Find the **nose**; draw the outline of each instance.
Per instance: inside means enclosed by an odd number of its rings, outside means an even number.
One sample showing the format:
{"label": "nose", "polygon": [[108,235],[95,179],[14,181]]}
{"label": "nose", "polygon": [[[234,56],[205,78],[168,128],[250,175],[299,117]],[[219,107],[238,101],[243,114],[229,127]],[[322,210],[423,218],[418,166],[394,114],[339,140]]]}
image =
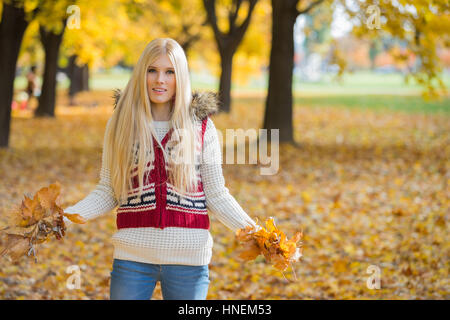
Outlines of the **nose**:
{"label": "nose", "polygon": [[159,72],[156,81],[157,79],[157,83],[163,83],[165,79],[165,76],[163,72]]}

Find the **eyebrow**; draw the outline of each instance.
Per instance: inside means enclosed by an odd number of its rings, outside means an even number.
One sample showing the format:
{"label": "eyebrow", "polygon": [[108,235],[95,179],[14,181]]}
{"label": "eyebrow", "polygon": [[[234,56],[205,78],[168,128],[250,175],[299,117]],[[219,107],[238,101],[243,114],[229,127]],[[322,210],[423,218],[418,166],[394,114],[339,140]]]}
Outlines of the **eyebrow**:
{"label": "eyebrow", "polygon": [[[160,68],[156,67],[150,65],[149,68],[154,68],[158,69]],[[167,69],[170,70],[168,69],[174,70],[174,68],[170,67],[165,69]]]}

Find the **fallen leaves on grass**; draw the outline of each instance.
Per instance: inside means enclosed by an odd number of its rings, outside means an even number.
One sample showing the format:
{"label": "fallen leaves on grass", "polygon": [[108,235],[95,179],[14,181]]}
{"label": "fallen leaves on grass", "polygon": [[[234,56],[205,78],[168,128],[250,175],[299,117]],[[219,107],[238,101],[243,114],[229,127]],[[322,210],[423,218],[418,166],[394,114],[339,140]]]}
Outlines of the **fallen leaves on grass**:
{"label": "fallen leaves on grass", "polygon": [[[244,263],[235,259],[238,244],[233,233],[217,219],[211,217],[211,234],[214,241],[213,253],[209,267],[211,280],[207,299],[254,299],[258,300],[327,299],[431,299],[436,300],[449,298],[448,237],[450,134],[450,122],[445,114],[409,114],[390,111],[376,113],[358,108],[349,109],[344,105],[332,108],[297,103],[294,109],[294,137],[303,147],[297,148],[279,143],[279,172],[273,175],[261,175],[259,165],[224,165],[223,169],[230,191],[242,206],[263,222],[272,215],[277,226],[290,237],[302,228],[303,255],[298,263],[293,263],[283,274],[289,280],[294,280],[294,267],[298,281],[287,282],[261,254],[255,260]],[[20,204],[24,195],[58,180],[65,188],[59,198],[63,207],[72,205],[87,196],[98,183],[105,126],[112,110],[111,90],[80,93],[80,98],[87,103],[97,99],[102,106],[96,108],[68,107],[68,99],[65,94],[58,95],[56,118],[13,118],[11,133],[11,148],[0,150],[0,230],[8,225],[7,216],[12,204]],[[63,241],[49,241],[39,245],[38,265],[23,257],[16,264],[0,258],[0,299],[58,300],[109,299],[109,281],[112,268],[114,247],[110,240],[116,231],[116,214],[112,211],[84,225],[69,226]],[[264,114],[264,100],[260,98],[237,99],[231,115],[215,115],[214,121],[223,134],[227,128],[258,128]],[[82,273],[81,290],[68,290],[66,284],[69,275],[66,270],[70,265],[78,265]],[[367,268],[372,265],[379,266],[381,273],[381,288],[377,290],[367,288]],[[152,299],[162,299],[159,282]],[[6,244],[2,236],[0,248]]]}

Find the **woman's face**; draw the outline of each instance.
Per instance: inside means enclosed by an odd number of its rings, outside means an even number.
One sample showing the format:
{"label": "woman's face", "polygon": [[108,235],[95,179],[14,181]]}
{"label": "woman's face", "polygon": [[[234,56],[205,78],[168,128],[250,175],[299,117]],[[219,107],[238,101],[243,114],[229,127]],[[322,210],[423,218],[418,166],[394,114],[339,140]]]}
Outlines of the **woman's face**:
{"label": "woman's face", "polygon": [[162,55],[148,67],[147,72],[147,88],[149,95],[150,101],[155,104],[164,104],[170,101],[174,96],[176,91],[176,84],[175,71],[173,66],[168,56],[166,55]]}

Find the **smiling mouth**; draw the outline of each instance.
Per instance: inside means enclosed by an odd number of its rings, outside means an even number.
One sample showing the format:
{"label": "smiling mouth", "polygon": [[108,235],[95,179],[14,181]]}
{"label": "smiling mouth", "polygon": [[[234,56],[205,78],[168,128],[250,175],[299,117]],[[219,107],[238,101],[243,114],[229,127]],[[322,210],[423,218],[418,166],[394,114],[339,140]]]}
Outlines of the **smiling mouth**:
{"label": "smiling mouth", "polygon": [[158,92],[163,93],[161,92],[165,92],[168,90],[162,89],[152,89],[152,91]]}

